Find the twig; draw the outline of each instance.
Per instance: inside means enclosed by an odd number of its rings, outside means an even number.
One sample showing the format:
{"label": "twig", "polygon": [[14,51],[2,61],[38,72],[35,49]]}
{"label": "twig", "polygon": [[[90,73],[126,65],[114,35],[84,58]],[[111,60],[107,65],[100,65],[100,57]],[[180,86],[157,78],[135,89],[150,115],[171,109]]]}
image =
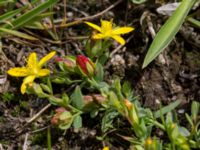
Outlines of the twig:
{"label": "twig", "polygon": [[87,13],[80,10],[72,6],[68,5],[65,7],[72,9],[72,10],[81,14],[86,17],[90,16],[87,14]]}
{"label": "twig", "polygon": [[106,9],[92,16],[90,16],[82,18],[79,18],[75,19],[80,21],[81,19],[82,21],[87,20],[91,20],[99,17],[100,16],[101,16],[105,13],[117,6],[117,5],[123,1],[124,0],[119,0],[113,4]]}
{"label": "twig", "polygon": [[26,133],[24,142],[23,146],[23,150],[27,150],[27,142],[29,134],[27,133]]}
{"label": "twig", "polygon": [[1,143],[0,145],[0,150],[4,150],[3,146],[2,145]]}
{"label": "twig", "polygon": [[40,132],[50,127],[49,125],[47,126],[36,130],[29,132],[31,133],[35,133]]}
{"label": "twig", "polygon": [[43,108],[29,120],[28,119],[27,124],[31,123],[33,121],[37,118],[45,111],[52,105],[50,104],[48,104]]}
{"label": "twig", "polygon": [[75,21],[64,24],[54,26],[57,28],[61,28],[68,27],[73,25],[78,24],[82,22],[87,20],[91,20],[97,18],[101,16],[105,13],[117,6],[117,5],[123,1],[124,0],[119,0],[113,4],[106,9],[94,15],[86,17],[80,18],[75,19]]}

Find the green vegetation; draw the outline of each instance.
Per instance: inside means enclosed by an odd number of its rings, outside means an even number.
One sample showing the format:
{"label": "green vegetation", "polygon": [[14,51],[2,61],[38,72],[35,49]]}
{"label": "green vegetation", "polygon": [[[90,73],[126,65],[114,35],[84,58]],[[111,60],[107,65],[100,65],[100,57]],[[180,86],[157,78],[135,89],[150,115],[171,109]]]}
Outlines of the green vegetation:
{"label": "green vegetation", "polygon": [[[142,100],[142,95],[136,95],[129,82],[119,78],[108,75],[109,69],[107,64],[111,59],[111,51],[114,47],[118,46],[115,50],[123,47],[127,42],[125,34],[131,34],[135,28],[130,25],[122,26],[115,24],[113,19],[102,19],[97,23],[89,22],[87,18],[79,19],[67,22],[66,13],[64,9],[64,16],[59,26],[54,18],[60,15],[55,12],[55,7],[59,4],[59,8],[62,3],[57,0],[47,0],[45,1],[35,0],[21,4],[21,6],[16,6],[17,1],[13,0],[5,1],[0,1],[0,6],[6,9],[0,16],[0,23],[1,51],[3,48],[5,39],[9,38],[8,35],[19,38],[15,42],[19,44],[19,39],[23,39],[23,42],[42,42],[35,45],[43,44],[48,47],[40,53],[27,50],[23,58],[25,62],[17,62],[9,66],[7,71],[8,80],[13,77],[12,81],[19,78],[23,78],[20,89],[12,89],[13,92],[6,91],[1,96],[0,108],[5,108],[7,105],[12,106],[13,111],[0,111],[0,130],[2,121],[16,118],[22,122],[20,116],[22,112],[26,119],[23,122],[23,129],[18,130],[18,123],[16,129],[17,137],[27,133],[31,142],[29,145],[39,145],[46,146],[49,150],[54,148],[58,142],[53,140],[66,140],[58,136],[65,137],[67,132],[74,132],[87,127],[91,123],[92,128],[97,128],[98,134],[95,135],[96,141],[103,143],[102,150],[108,150],[110,145],[105,144],[108,142],[115,144],[115,140],[119,138],[125,141],[123,149],[144,150],[181,150],[200,149],[200,131],[199,127],[200,123],[199,113],[200,105],[199,101],[192,101],[189,110],[181,116],[177,112],[177,108],[181,106],[181,99],[175,100],[167,105],[165,105],[159,100],[158,108],[154,110],[145,106]],[[163,25],[153,41],[148,51],[141,68],[145,68],[151,62],[164,50],[173,39],[185,20],[199,27],[199,22],[192,15],[187,16],[197,0],[183,0],[177,9],[164,25]],[[83,40],[78,44],[70,45],[69,53],[63,53],[61,45],[67,40],[60,38],[66,33],[61,28],[72,26],[83,22],[83,28],[87,28],[87,30],[93,30],[90,35],[85,36],[77,36],[77,40]],[[132,0],[129,2],[139,5],[146,2],[145,0]],[[34,107],[34,103],[38,100],[43,101]],[[11,53],[9,57],[18,59],[19,55],[13,57]],[[39,36],[41,31],[45,36],[43,41],[43,35]],[[51,47],[44,42],[52,43]],[[66,1],[62,0],[64,4],[67,5]],[[24,138],[24,144],[28,140]],[[46,107],[44,104],[48,99]],[[70,34],[75,34],[73,30]],[[195,60],[194,64],[199,64]],[[93,120],[98,120],[94,124]],[[5,144],[0,142],[0,146]],[[0,51],[1,55],[5,52]],[[7,115],[9,112],[11,116]],[[31,118],[27,119],[29,115]]]}

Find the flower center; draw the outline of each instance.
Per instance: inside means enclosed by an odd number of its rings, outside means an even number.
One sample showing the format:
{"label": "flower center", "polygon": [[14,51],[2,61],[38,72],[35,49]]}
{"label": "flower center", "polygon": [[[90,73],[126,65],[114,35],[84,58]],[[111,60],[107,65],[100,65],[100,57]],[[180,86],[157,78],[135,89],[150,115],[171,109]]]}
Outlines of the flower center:
{"label": "flower center", "polygon": [[105,30],[103,33],[105,37],[110,37],[112,33],[112,30]]}
{"label": "flower center", "polygon": [[35,67],[31,69],[31,74],[36,75],[38,75],[39,71],[39,68],[37,67]]}

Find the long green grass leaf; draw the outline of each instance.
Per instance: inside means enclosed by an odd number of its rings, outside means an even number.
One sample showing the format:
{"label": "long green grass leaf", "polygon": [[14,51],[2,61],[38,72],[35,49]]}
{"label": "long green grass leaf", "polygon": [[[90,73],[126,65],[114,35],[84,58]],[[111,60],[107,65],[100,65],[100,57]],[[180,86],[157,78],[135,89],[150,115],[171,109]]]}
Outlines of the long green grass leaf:
{"label": "long green grass leaf", "polygon": [[190,10],[194,4],[197,0],[183,0],[179,6],[173,14],[162,27],[159,32],[158,32],[145,57],[142,68],[144,68],[160,54],[168,45],[173,39],[183,23]]}
{"label": "long green grass leaf", "polygon": [[23,7],[12,11],[10,11],[0,16],[0,22],[3,22],[8,20],[9,19],[10,19],[18,14],[27,7]]}
{"label": "long green grass leaf", "polygon": [[[42,12],[46,10],[49,7],[54,4],[58,2],[58,0],[48,0],[47,2],[43,3],[31,10],[20,16],[11,22],[12,26],[13,24],[13,29],[16,29],[21,27],[26,24],[26,23],[30,21],[37,16]],[[10,26],[5,26],[8,27]]]}
{"label": "long green grass leaf", "polygon": [[177,107],[181,102],[182,101],[178,100],[160,109],[154,113],[154,117],[157,118],[161,117],[161,115],[163,115],[171,111]]}
{"label": "long green grass leaf", "polygon": [[54,14],[53,12],[45,12],[47,13],[43,13],[33,18],[31,18],[33,19],[29,21],[25,24],[24,25],[26,28],[28,26],[30,29],[33,25],[34,27],[35,22],[37,22],[41,24],[42,27],[42,24],[40,22],[42,19],[50,16]]}
{"label": "long green grass leaf", "polygon": [[191,17],[189,17],[188,16],[187,21],[191,23],[195,26],[199,28],[200,28],[200,21],[195,19]]}
{"label": "long green grass leaf", "polygon": [[34,37],[24,33],[17,31],[9,29],[4,28],[0,28],[0,32],[1,31],[5,33],[9,34],[22,38],[30,40],[36,40],[38,39]]}
{"label": "long green grass leaf", "polygon": [[8,3],[13,3],[15,1],[13,0],[0,0],[0,6],[4,5]]}

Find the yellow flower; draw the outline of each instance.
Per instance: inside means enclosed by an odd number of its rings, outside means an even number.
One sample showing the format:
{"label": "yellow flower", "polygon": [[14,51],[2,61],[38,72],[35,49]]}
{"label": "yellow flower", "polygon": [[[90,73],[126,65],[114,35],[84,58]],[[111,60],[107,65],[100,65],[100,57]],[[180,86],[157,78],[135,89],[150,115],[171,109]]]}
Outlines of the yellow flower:
{"label": "yellow flower", "polygon": [[90,22],[85,22],[86,24],[100,32],[100,33],[95,34],[91,37],[94,39],[101,39],[110,38],[110,37],[117,41],[118,42],[122,45],[126,44],[125,43],[125,40],[119,35],[124,34],[125,34],[130,32],[134,30],[134,28],[130,27],[114,27],[113,29],[113,23],[111,19],[111,21],[101,20],[101,27]]}
{"label": "yellow flower", "polygon": [[42,69],[42,66],[55,55],[56,52],[52,52],[47,55],[44,57],[38,62],[37,56],[38,55],[34,52],[29,55],[26,67],[18,67],[12,68],[6,72],[9,74],[9,75],[17,77],[25,77],[21,86],[21,93],[24,94],[26,90],[27,86],[32,84],[35,78],[42,77],[47,75],[50,74],[50,70],[46,69]]}
{"label": "yellow flower", "polygon": [[107,146],[102,149],[103,150],[109,150],[109,147]]}

